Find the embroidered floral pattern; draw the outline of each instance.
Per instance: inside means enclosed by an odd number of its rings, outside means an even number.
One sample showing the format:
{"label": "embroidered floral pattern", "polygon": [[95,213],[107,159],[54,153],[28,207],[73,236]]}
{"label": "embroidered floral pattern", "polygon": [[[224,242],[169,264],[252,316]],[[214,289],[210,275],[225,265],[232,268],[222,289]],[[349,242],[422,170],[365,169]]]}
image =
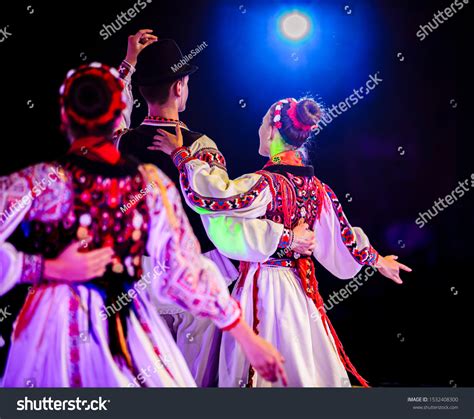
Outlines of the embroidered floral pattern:
{"label": "embroidered floral pattern", "polygon": [[224,198],[220,198],[204,197],[193,190],[190,186],[186,170],[180,170],[180,179],[184,195],[190,200],[192,204],[198,207],[212,211],[225,211],[245,208],[251,206],[255,200],[265,189],[268,185],[267,180],[263,177],[260,178],[251,189],[245,193],[240,194]]}
{"label": "embroidered floral pattern", "polygon": [[214,148],[208,147],[207,148],[203,148],[198,151],[195,155],[195,157],[209,164],[211,168],[216,166],[226,171],[226,162],[224,156],[220,152],[220,151]]}
{"label": "embroidered floral pattern", "polygon": [[178,169],[178,170],[181,169],[184,164],[194,158],[187,147],[179,147],[178,149],[174,150],[172,154],[171,155],[173,162]]}
{"label": "embroidered floral pattern", "polygon": [[[265,218],[269,219],[276,223],[284,224],[286,229],[294,228],[301,218],[309,225],[313,225],[321,211],[323,201],[322,196],[323,188],[321,183],[316,177],[310,177],[298,176],[288,173],[285,181],[282,175],[261,171],[260,173],[267,178],[273,198],[272,202],[269,204]],[[273,257],[282,258],[293,258],[298,256],[291,251],[277,252]],[[290,227],[287,226],[284,219],[284,206],[290,205]],[[283,187],[289,186],[294,190],[294,194],[291,199],[286,198],[282,192]],[[296,200],[291,204],[289,200]]]}

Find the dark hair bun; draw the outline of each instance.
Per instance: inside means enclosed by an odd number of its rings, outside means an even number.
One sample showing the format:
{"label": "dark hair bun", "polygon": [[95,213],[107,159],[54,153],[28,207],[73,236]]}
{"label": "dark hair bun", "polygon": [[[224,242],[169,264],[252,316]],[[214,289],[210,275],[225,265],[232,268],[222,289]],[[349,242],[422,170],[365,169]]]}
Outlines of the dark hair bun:
{"label": "dark hair bun", "polygon": [[273,105],[270,109],[273,115],[273,123],[278,129],[284,141],[291,146],[299,148],[305,144],[305,142],[312,138],[313,134],[322,118],[323,111],[320,105],[315,101],[308,97],[304,97],[297,101],[291,98],[281,100]]}
{"label": "dark hair bun", "polygon": [[99,117],[107,112],[111,104],[112,98],[112,93],[104,80],[99,77],[90,75],[86,75],[75,80],[71,85],[68,98],[68,105],[78,115],[86,119],[94,119]]}
{"label": "dark hair bun", "polygon": [[309,126],[317,125],[321,119],[321,114],[322,114],[320,106],[312,99],[301,99],[296,105],[296,116],[299,122],[304,125]]}

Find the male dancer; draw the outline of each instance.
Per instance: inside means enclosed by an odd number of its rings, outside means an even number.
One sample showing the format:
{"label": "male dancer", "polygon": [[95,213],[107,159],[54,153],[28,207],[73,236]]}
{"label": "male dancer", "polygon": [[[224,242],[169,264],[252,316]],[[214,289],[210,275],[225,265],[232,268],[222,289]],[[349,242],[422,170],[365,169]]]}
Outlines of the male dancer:
{"label": "male dancer", "polygon": [[[167,328],[151,305],[150,295],[156,294],[196,314],[211,318],[221,328],[229,330],[244,347],[252,364],[271,380],[285,379],[281,357],[275,349],[256,335],[241,318],[241,309],[229,295],[223,279],[215,266],[198,252],[199,248],[182,209],[181,200],[174,184],[154,166],[139,164],[136,160],[120,154],[112,144],[112,136],[124,108],[123,85],[116,71],[98,62],[70,71],[61,89],[61,119],[71,145],[67,155],[54,163],[40,163],[0,179],[0,212],[7,215],[0,226],[0,296],[21,283],[31,284],[33,291],[27,298],[16,322],[3,384],[8,387],[37,386],[41,387],[194,386],[194,381]],[[77,246],[64,250],[75,239],[88,244],[88,250],[104,247],[88,264],[91,270],[78,271],[71,258],[78,251]],[[27,242],[18,249],[5,241],[20,224],[29,232]],[[154,275],[143,275],[141,260],[146,251],[154,261]],[[119,210],[149,184],[154,187],[128,211]]]}
{"label": "male dancer", "polygon": [[[189,92],[188,85],[189,76],[198,69],[195,65],[186,64],[176,71],[172,68],[184,58],[178,46],[173,40],[167,39],[155,41],[142,52],[142,45],[149,43],[153,36],[150,30],[143,30],[129,37],[127,57],[121,67],[126,68],[129,76],[134,73],[136,68],[135,81],[148,106],[148,115],[138,128],[130,130],[128,120],[123,125],[123,129],[116,134],[116,145],[121,153],[134,155],[142,161],[155,164],[178,185],[180,180],[173,164],[165,153],[152,151],[151,146],[158,127],[174,133],[176,123],[183,128],[184,144],[188,146],[204,135],[190,130],[179,119],[179,113],[185,110]],[[243,259],[239,251],[244,243],[254,242],[252,254],[255,262],[264,261],[279,249],[283,251],[289,247],[302,254],[310,254],[314,244],[314,235],[304,223],[290,232],[283,225],[261,220],[232,219],[231,217],[215,217],[217,236],[211,236],[212,240],[226,243],[224,255],[215,249],[204,228],[200,216],[185,205],[185,210],[203,253],[217,264],[229,286],[237,278],[238,272],[228,258]],[[195,381],[200,387],[217,386],[218,357],[221,333],[209,320],[195,317],[174,306],[158,304],[159,311],[167,322],[187,362]],[[206,157],[212,164],[220,165],[219,156],[209,153]],[[129,105],[134,102],[130,94]],[[254,240],[258,237],[264,237],[264,240]],[[127,90],[131,94],[130,85]],[[138,53],[140,58],[137,66]]]}

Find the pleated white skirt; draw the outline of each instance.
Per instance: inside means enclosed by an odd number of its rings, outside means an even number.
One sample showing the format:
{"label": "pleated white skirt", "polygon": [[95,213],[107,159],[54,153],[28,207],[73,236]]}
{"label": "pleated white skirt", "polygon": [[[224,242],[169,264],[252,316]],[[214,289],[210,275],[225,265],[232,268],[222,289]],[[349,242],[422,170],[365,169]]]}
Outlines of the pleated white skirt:
{"label": "pleated white skirt", "polygon": [[[299,278],[292,268],[287,268],[262,265],[257,282],[258,288],[257,314],[259,335],[274,345],[286,359],[285,365],[289,387],[350,387],[350,382],[346,371],[337,353],[333,338],[328,336],[318,312],[312,300],[307,297],[302,288]],[[244,387],[249,381],[249,363],[240,347],[229,333],[223,333],[219,370],[219,387]],[[252,263],[243,285],[235,287],[233,297],[240,302],[245,320],[252,326],[254,320],[253,295],[253,278],[259,264]],[[255,372],[252,382],[254,387],[279,387],[281,383],[271,383],[266,381]]]}
{"label": "pleated white skirt", "polygon": [[176,345],[165,323],[148,300],[147,295],[138,295],[134,302],[140,307],[137,313],[131,312],[127,322],[127,346],[136,371],[131,371],[119,357],[114,357],[109,348],[107,322],[99,315],[105,304],[100,293],[93,288],[82,285],[77,286],[75,292],[66,284],[39,286],[33,295],[29,296],[15,324],[13,340],[8,359],[2,385],[6,387],[159,387],[192,387],[196,386],[183,357]]}

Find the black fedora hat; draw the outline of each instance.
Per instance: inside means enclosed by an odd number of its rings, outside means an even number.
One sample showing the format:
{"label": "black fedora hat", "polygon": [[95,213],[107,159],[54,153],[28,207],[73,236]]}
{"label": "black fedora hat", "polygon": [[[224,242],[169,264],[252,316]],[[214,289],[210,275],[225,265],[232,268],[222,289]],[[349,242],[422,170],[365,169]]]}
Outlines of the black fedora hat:
{"label": "black fedora hat", "polygon": [[134,82],[139,86],[152,86],[164,82],[178,79],[195,72],[199,67],[188,64],[187,60],[182,54],[181,50],[174,40],[170,39],[162,39],[145,48],[139,57],[136,69],[135,78]]}

